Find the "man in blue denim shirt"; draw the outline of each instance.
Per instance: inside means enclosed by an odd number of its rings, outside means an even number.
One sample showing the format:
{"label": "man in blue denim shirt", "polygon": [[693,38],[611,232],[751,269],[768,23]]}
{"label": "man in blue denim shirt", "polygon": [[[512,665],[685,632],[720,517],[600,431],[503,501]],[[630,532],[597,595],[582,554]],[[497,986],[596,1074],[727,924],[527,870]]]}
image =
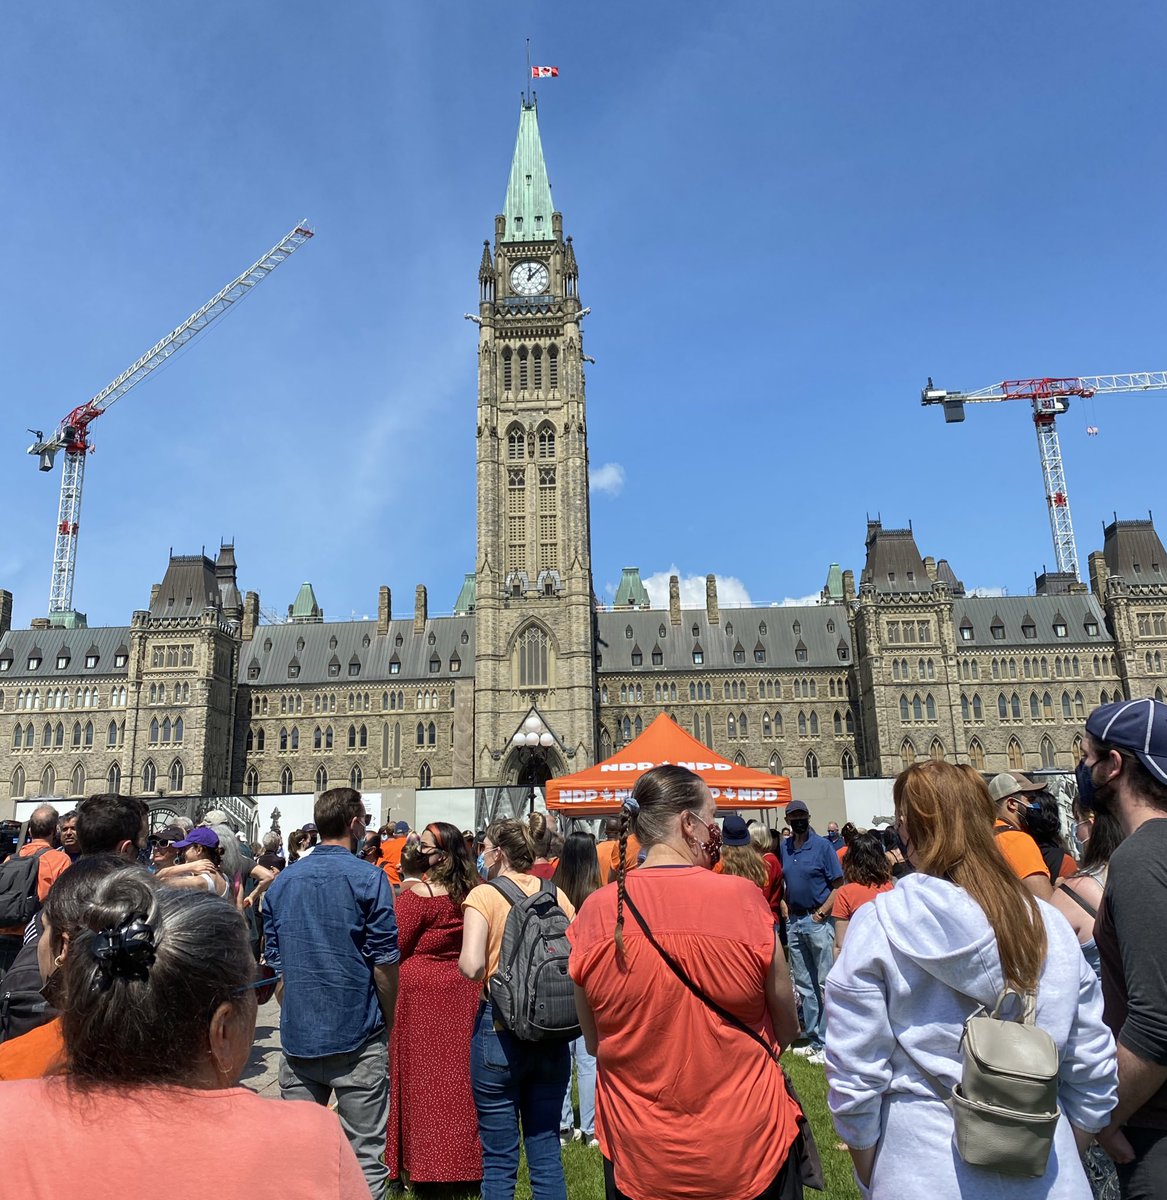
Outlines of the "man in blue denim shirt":
{"label": "man in blue denim shirt", "polygon": [[282,978],[276,992],[281,1004],[281,1041],[283,1053],[279,1076],[282,1098],[309,1100],[325,1106],[335,1092],[338,1117],[360,1163],[374,1200],[381,1200],[388,1175],[384,1161],[389,1099],[387,1050],[397,993],[399,955],[392,889],[384,872],[354,856],[370,822],[360,793],[349,787],[322,792],[313,810],[320,841],[311,856],[289,865],[267,891],[264,918],[266,960]]}
{"label": "man in blue denim shirt", "polygon": [[802,801],[794,800],[787,805],[785,815],[793,834],[782,842],[781,852],[787,914],[788,959],[794,984],[802,1004],[802,1022],[809,1044],[802,1051],[811,1062],[824,1063],[825,1017],[823,986],[834,959],[834,928],[829,916],[835,891],[842,884],[842,872],[837,854],[828,840],[810,830],[808,807]]}

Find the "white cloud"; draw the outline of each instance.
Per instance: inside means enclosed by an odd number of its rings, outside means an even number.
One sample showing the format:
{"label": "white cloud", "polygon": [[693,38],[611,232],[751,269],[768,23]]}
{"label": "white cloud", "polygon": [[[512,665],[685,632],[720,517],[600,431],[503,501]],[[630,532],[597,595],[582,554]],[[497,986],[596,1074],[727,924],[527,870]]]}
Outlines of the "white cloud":
{"label": "white cloud", "polygon": [[815,605],[819,603],[821,594],[819,591],[806,596],[795,598],[787,597],[782,600],[780,606],[785,607],[803,607]]}
{"label": "white cloud", "polygon": [[968,594],[974,597],[1000,597],[1008,594],[1007,589],[1003,587],[976,587],[971,589]]}
{"label": "white cloud", "polygon": [[[737,577],[716,576],[719,605],[726,607],[748,607],[753,603],[745,586]],[[667,609],[669,601],[669,580],[671,575],[681,575],[675,564],[642,580],[649,595],[651,607]],[[701,608],[705,606],[706,594],[706,577],[702,575],[680,576],[680,600],[682,608]]]}
{"label": "white cloud", "polygon": [[590,471],[589,479],[590,491],[595,492],[602,492],[612,496],[618,496],[623,488],[625,477],[624,467],[617,463],[607,463]]}

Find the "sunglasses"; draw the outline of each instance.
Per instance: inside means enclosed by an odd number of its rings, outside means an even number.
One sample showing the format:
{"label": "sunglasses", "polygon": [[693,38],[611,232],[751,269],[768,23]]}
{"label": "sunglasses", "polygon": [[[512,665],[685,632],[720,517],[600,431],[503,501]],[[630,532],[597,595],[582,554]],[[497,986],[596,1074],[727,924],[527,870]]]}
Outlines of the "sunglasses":
{"label": "sunglasses", "polygon": [[154,846],[159,849],[166,849],[171,847],[175,843],[171,841],[163,839],[155,839]]}
{"label": "sunglasses", "polygon": [[258,968],[259,972],[259,978],[253,982],[234,989],[231,994],[238,995],[253,989],[256,993],[257,1004],[261,1006],[267,1003],[272,997],[280,978],[271,966],[265,963],[260,963]]}

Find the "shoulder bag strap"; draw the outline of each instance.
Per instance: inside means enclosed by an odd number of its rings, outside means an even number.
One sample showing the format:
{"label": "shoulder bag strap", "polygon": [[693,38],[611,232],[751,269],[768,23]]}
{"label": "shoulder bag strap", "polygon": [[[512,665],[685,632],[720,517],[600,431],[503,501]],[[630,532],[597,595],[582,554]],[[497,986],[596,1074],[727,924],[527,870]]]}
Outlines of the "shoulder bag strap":
{"label": "shoulder bag strap", "polygon": [[729,1024],[743,1032],[763,1048],[767,1055],[778,1065],[779,1059],[778,1051],[753,1029],[706,994],[689,976],[677,961],[656,940],[640,912],[626,890],[625,895],[625,904],[647,939],[669,968],[685,987],[702,1003]]}
{"label": "shoulder bag strap", "polygon": [[1063,884],[1062,891],[1072,899],[1093,918],[1097,918],[1098,913],[1096,907],[1091,904],[1087,901],[1075,890]]}

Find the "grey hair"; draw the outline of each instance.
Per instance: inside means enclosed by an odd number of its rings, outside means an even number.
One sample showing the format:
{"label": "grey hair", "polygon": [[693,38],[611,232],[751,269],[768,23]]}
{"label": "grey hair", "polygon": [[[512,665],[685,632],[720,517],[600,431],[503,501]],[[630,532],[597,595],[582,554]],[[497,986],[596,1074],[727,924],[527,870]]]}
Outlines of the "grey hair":
{"label": "grey hair", "polygon": [[770,830],[760,823],[755,823],[749,827],[750,838],[752,847],[761,854],[770,853],[772,841]]}
{"label": "grey hair", "polygon": [[[200,1063],[207,1056],[210,1017],[223,1002],[246,1004],[246,996],[236,993],[254,978],[255,968],[244,920],[230,902],[201,891],[158,887],[143,868],[128,866],[100,881],[64,964],[66,991],[69,1001],[62,1018],[70,1082],[81,1089],[112,1083],[181,1085],[196,1080]],[[116,974],[106,981],[96,954],[99,933],[122,928],[135,919],[143,920],[153,932],[154,958],[142,979]]]}
{"label": "grey hair", "polygon": [[262,846],[264,851],[268,853],[274,852],[278,850],[281,843],[281,839],[279,834],[272,830],[265,834],[262,840]]}
{"label": "grey hair", "polygon": [[240,847],[237,837],[229,825],[219,824],[209,827],[218,835],[221,854],[220,869],[228,882],[231,896],[234,896],[250,868]]}

